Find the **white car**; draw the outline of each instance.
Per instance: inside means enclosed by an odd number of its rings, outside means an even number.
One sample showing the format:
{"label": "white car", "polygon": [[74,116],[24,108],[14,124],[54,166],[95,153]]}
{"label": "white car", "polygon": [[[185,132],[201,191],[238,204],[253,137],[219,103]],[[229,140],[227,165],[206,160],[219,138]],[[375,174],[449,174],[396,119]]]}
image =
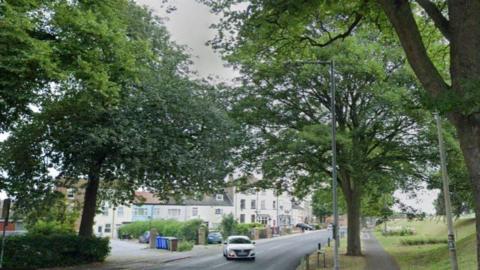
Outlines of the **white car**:
{"label": "white car", "polygon": [[223,253],[224,257],[228,260],[233,259],[248,259],[255,260],[255,242],[250,240],[249,237],[237,235],[238,236],[232,236],[228,237],[224,244]]}

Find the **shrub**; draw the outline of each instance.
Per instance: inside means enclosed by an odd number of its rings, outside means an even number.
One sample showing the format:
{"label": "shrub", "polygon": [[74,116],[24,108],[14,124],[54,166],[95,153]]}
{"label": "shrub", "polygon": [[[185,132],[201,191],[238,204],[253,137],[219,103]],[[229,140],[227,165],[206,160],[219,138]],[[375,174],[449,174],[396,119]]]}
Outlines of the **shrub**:
{"label": "shrub", "polygon": [[41,220],[29,227],[28,232],[29,234],[36,235],[42,235],[63,234],[75,234],[75,230],[69,224],[61,223],[57,221],[43,221]]}
{"label": "shrub", "polygon": [[233,218],[233,214],[229,213],[231,214],[225,215],[223,217],[220,226],[220,230],[224,238],[225,238],[234,234],[235,234],[236,228],[238,224],[234,217]]}
{"label": "shrub", "polygon": [[119,228],[119,235],[123,237],[124,236],[128,235],[134,238],[137,238],[145,232],[153,228],[157,229],[158,233],[163,236],[169,236],[176,237],[183,240],[191,241],[195,241],[197,236],[197,232],[200,227],[203,223],[203,221],[199,219],[195,219],[184,222],[173,220],[161,220],[143,221],[139,221],[124,225]]}
{"label": "shrub", "polygon": [[399,242],[403,245],[407,245],[410,246],[415,245],[419,245],[438,244],[444,244],[448,243],[448,240],[447,239],[439,238],[413,238],[409,239],[403,239]]}
{"label": "shrub", "polygon": [[407,228],[403,228],[399,230],[389,230],[381,233],[385,236],[407,236],[414,235],[415,233],[415,231],[411,229]]}
{"label": "shrub", "polygon": [[109,242],[108,238],[88,237],[82,237],[71,234],[64,235],[58,234],[45,235],[35,234],[10,236],[5,239],[6,245],[4,260],[4,267],[8,269],[25,268],[31,269],[67,266],[102,261],[106,258],[110,251]]}
{"label": "shrub", "polygon": [[235,227],[235,232],[236,234],[250,236],[250,231],[252,227],[248,224],[243,223],[241,224],[237,224],[236,229]]}
{"label": "shrub", "polygon": [[190,241],[180,241],[179,245],[178,246],[178,251],[181,252],[185,251],[189,251],[193,249],[194,243]]}

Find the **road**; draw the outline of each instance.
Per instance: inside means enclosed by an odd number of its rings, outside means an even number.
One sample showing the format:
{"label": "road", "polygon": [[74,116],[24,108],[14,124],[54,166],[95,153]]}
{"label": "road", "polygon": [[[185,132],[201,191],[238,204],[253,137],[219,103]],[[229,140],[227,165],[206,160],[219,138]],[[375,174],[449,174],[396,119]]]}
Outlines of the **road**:
{"label": "road", "polygon": [[204,254],[200,257],[194,257],[166,263],[149,269],[163,269],[172,270],[195,269],[220,269],[239,270],[243,269],[280,270],[294,270],[298,265],[303,256],[316,250],[319,242],[323,245],[327,243],[328,236],[332,233],[325,230],[309,232],[299,235],[292,235],[276,238],[257,241],[256,248],[256,255],[257,257],[255,261],[227,261],[222,255],[222,247],[220,246],[211,249],[209,254]]}

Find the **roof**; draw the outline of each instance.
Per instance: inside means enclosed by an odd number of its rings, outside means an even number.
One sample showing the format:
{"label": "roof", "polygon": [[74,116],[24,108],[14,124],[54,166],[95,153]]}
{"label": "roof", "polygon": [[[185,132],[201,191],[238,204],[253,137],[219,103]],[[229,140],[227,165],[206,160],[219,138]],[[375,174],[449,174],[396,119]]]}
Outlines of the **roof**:
{"label": "roof", "polygon": [[223,196],[223,200],[217,200],[216,197],[217,194],[213,195],[208,195],[204,196],[201,200],[198,200],[190,198],[186,198],[181,201],[177,201],[172,198],[168,200],[160,200],[154,193],[148,192],[136,192],[135,195],[144,199],[139,200],[135,200],[139,203],[142,203],[148,205],[185,205],[208,206],[233,206],[232,200],[230,198],[225,192],[219,193]]}

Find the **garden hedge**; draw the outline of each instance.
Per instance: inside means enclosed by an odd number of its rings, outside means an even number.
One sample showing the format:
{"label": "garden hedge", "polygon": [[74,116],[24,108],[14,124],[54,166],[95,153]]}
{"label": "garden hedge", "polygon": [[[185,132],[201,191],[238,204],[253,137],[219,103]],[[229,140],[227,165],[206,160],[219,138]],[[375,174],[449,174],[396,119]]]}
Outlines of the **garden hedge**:
{"label": "garden hedge", "polygon": [[137,238],[145,232],[150,230],[151,227],[157,229],[158,233],[163,236],[176,237],[183,240],[192,241],[196,241],[198,228],[199,229],[201,225],[202,227],[203,221],[199,219],[195,219],[183,222],[174,220],[161,220],[143,221],[139,221],[124,225],[121,226],[118,231],[120,238],[124,238],[127,236]]}
{"label": "garden hedge", "polygon": [[28,234],[24,235],[10,236],[5,239],[5,244],[4,267],[7,269],[31,269],[68,266],[102,261],[106,258],[110,251],[109,241],[107,238],[89,237],[82,237],[72,234],[36,235]]}

